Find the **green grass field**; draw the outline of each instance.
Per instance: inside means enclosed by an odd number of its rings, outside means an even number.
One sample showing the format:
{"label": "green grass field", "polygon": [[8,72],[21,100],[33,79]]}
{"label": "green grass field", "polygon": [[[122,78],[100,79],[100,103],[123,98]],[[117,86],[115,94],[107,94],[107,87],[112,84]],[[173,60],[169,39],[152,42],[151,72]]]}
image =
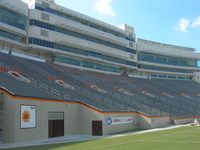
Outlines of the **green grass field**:
{"label": "green grass field", "polygon": [[159,131],[154,132],[128,136],[113,138],[100,139],[91,141],[73,143],[63,144],[50,145],[40,146],[21,148],[17,148],[14,150],[200,150],[200,127],[183,127],[174,129],[169,130]]}

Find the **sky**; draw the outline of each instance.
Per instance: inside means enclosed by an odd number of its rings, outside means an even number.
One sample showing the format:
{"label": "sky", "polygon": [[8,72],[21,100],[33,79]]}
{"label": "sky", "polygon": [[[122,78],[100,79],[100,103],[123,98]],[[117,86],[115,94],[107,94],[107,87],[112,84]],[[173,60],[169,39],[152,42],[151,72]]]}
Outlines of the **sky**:
{"label": "sky", "polygon": [[137,38],[141,38],[154,41],[175,45],[190,47],[195,48],[200,53],[200,0],[55,0],[56,3],[63,6],[100,20],[116,26],[118,26],[124,23],[133,26]]}

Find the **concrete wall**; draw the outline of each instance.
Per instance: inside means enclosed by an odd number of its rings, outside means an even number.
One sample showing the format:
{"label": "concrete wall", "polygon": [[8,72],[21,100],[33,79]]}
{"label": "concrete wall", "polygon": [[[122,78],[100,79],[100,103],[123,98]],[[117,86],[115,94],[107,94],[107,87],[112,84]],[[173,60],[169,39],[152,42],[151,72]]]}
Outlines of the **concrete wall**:
{"label": "concrete wall", "polygon": [[170,125],[170,120],[168,116],[166,117],[161,117],[151,118],[151,128],[155,128],[162,127],[169,125]]}
{"label": "concrete wall", "polygon": [[3,119],[3,130],[2,135],[3,133],[3,142],[7,142],[11,143],[15,142],[15,114],[15,103],[7,97],[5,95],[3,101],[4,101],[3,108],[3,114],[4,112]]}
{"label": "concrete wall", "polygon": [[198,82],[199,84],[200,82],[200,72],[194,72],[194,81]]}
{"label": "concrete wall", "polygon": [[174,119],[174,123],[175,125],[186,124],[194,122],[194,119],[196,118],[183,118],[179,119]]}
{"label": "concrete wall", "polygon": [[82,129],[81,130],[80,134],[91,135],[92,135],[92,121],[97,121],[98,119],[98,121],[102,120],[103,122],[103,115],[100,113],[96,111],[94,111],[84,106],[80,106],[80,113],[81,111],[80,115],[81,113],[80,117],[81,115],[80,124],[79,123],[78,128]]}
{"label": "concrete wall", "polygon": [[[103,122],[103,116],[100,112],[94,111],[83,105],[71,103],[58,102],[54,101],[50,101],[40,100],[42,101],[34,100],[20,100],[22,99],[15,100],[9,97],[10,96],[5,96],[5,100],[4,98],[5,103],[3,109],[5,113],[3,123],[4,123],[3,130],[3,142],[10,143],[22,142],[41,139],[47,139],[48,137],[48,112],[64,112],[64,124],[65,128],[64,131],[64,135],[80,135],[84,134],[87,135],[91,135],[92,133],[92,120],[102,120]],[[32,105],[36,106],[36,128],[21,129],[20,126],[20,111],[21,105]]]}
{"label": "concrete wall", "polygon": [[139,129],[144,129],[155,128],[162,127],[170,125],[170,121],[169,117],[149,117],[141,115],[139,115],[137,121],[137,125]]}
{"label": "concrete wall", "polygon": [[[103,130],[104,135],[108,135],[116,133],[124,132],[133,130],[137,128],[136,125],[137,120],[137,116],[132,114],[110,114],[112,115],[107,114],[109,115],[104,115],[103,126],[104,126]],[[127,123],[108,125],[106,122],[106,118],[108,117],[112,118],[115,117],[131,117],[133,118],[133,122]]]}
{"label": "concrete wall", "polygon": [[[81,125],[80,118],[80,105],[76,104],[66,104],[62,102],[37,101],[33,100],[11,100],[13,99],[6,96],[5,96],[3,109],[4,113],[3,122],[3,142],[11,143],[16,142],[21,142],[33,140],[44,139],[48,138],[48,112],[64,112],[64,120],[65,132],[64,130],[65,135],[70,135],[79,134],[80,132],[80,123]],[[23,105],[35,105],[36,107],[36,128],[22,129],[20,127],[20,106]]]}
{"label": "concrete wall", "polygon": [[65,112],[64,116],[65,130],[65,135],[79,135],[79,134],[81,130],[80,126],[81,122],[80,119],[81,121],[80,113],[81,115],[80,110],[80,108],[81,106],[77,104],[65,104],[66,109]]}
{"label": "concrete wall", "polygon": [[137,127],[140,129],[147,129],[151,128],[151,118],[144,116],[141,115],[137,116]]}
{"label": "concrete wall", "polygon": [[[65,103],[64,101],[46,100],[40,100],[32,98],[19,98],[21,97],[14,98],[10,96],[5,95],[3,100],[4,100],[3,110],[4,114],[3,119],[3,142],[10,143],[22,142],[41,139],[48,139],[48,112],[64,112],[64,136],[71,135],[92,135],[92,121],[102,121],[103,125],[103,135],[108,135],[116,133],[129,131],[137,129],[145,129],[152,128],[161,127],[169,125],[170,121],[169,122],[169,117],[153,117],[153,118],[145,116],[141,114],[133,113],[103,113],[99,111],[96,111],[88,106],[77,103]],[[36,106],[36,128],[20,129],[20,113],[21,105],[32,105]],[[133,121],[127,122],[121,122],[117,124],[109,124],[106,122],[106,118],[115,118],[117,117],[132,117]]]}

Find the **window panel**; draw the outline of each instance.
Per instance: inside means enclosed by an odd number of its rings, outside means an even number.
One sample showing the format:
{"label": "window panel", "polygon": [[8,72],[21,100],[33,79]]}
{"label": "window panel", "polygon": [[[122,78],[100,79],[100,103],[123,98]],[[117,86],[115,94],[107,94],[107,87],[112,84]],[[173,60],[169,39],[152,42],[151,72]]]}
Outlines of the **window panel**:
{"label": "window panel", "polygon": [[90,41],[105,45],[110,47],[125,51],[127,52],[136,54],[136,50],[130,48],[124,47],[120,45],[114,44],[107,41],[102,40],[94,38],[95,37],[91,37],[87,35],[86,35],[73,31],[66,29],[65,29],[58,27],[55,26],[47,23],[36,20],[33,20],[31,19],[29,24],[32,25],[40,27],[46,29],[58,32],[64,34],[65,34],[79,38],[80,38]]}
{"label": "window panel", "polygon": [[119,68],[118,67],[114,67],[100,64],[98,64],[91,62],[79,60],[76,59],[63,56],[59,56],[55,58],[55,60],[60,62],[74,65],[81,66],[82,63],[83,65],[83,67],[90,68],[94,68],[98,70],[108,71],[115,72],[120,72]]}
{"label": "window panel", "polygon": [[7,9],[0,6],[0,22],[3,22],[4,23],[20,29],[24,30],[26,29],[26,25],[27,17],[23,15],[12,11]]}
{"label": "window panel", "polygon": [[110,29],[103,27],[88,21],[83,21],[82,19],[74,17],[74,16],[67,14],[57,10],[55,10],[49,7],[50,6],[41,5],[37,3],[35,5],[35,9],[42,10],[40,11],[44,11],[60,16],[60,17],[64,17],[64,18],[72,20],[80,23],[91,27],[102,31],[105,32],[112,34],[116,36],[117,36],[127,39],[131,41],[135,41],[136,40],[132,37],[128,36],[124,34],[119,33]]}
{"label": "window panel", "polygon": [[188,73],[192,73],[196,70],[179,69],[174,68],[170,68],[160,67],[155,66],[141,65],[141,68],[146,69],[153,70],[164,71],[169,72],[173,72]]}
{"label": "window panel", "polygon": [[194,67],[198,67],[197,62],[196,60],[193,60],[185,58],[186,59],[182,58],[175,57],[165,56],[158,55],[147,53],[139,53],[138,56],[138,60],[141,61],[145,61],[155,63],[170,65],[181,66]]}
{"label": "window panel", "polygon": [[65,51],[72,53],[88,56],[90,56],[103,59],[105,60],[114,62],[123,64],[128,65],[133,67],[134,65],[136,68],[137,64],[137,63],[130,61],[124,60],[122,59],[109,56],[94,52],[91,52],[86,50],[78,49],[59,44],[43,40],[34,38],[29,38],[29,44],[34,44],[46,47],[53,48]]}

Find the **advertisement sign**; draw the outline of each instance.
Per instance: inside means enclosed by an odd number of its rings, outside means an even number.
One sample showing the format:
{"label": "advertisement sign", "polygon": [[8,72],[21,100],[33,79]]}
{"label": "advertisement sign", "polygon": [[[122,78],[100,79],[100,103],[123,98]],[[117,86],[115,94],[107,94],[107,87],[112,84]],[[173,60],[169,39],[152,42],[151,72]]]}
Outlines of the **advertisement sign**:
{"label": "advertisement sign", "polygon": [[21,120],[21,128],[35,128],[36,126],[36,106],[28,106],[22,105],[21,108],[21,116],[20,114]]}
{"label": "advertisement sign", "polygon": [[113,125],[122,124],[129,123],[133,123],[133,117],[107,117],[106,120],[105,119],[107,125]]}

